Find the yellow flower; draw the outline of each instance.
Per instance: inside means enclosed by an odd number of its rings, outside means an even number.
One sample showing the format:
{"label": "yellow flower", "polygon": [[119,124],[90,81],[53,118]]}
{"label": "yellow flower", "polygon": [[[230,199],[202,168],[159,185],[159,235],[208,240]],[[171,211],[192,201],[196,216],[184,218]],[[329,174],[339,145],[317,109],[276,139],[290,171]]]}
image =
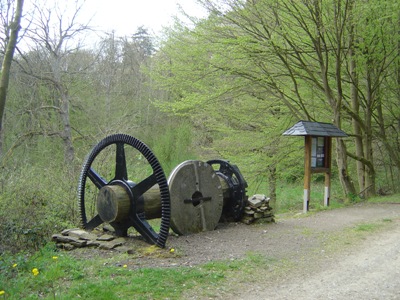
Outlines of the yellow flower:
{"label": "yellow flower", "polygon": [[124,266],[123,264],[123,268],[127,268],[127,267],[126,263]]}
{"label": "yellow flower", "polygon": [[17,266],[17,263],[15,263],[11,266],[14,268],[18,267]]}
{"label": "yellow flower", "polygon": [[33,275],[36,276],[39,274],[39,270],[37,268],[33,268],[32,271]]}
{"label": "yellow flower", "polygon": [[5,293],[5,291],[4,290],[0,290],[0,295],[4,295]]}
{"label": "yellow flower", "polygon": [[53,256],[52,258],[53,260],[57,260],[58,258],[58,256]]}
{"label": "yellow flower", "polygon": [[175,251],[174,247],[173,249],[172,247],[170,250],[170,253],[174,253]]}

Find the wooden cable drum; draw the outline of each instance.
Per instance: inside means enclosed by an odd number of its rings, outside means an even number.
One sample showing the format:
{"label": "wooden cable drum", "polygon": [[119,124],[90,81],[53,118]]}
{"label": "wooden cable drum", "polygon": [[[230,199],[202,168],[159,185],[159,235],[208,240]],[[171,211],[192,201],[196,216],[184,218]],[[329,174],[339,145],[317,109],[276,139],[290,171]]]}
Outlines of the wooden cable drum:
{"label": "wooden cable drum", "polygon": [[[171,210],[171,227],[175,233],[182,235],[204,231],[214,230],[220,220],[224,203],[226,203],[230,194],[227,182],[216,174],[210,165],[202,161],[190,160],[182,163],[173,170],[168,180],[168,184],[170,192]],[[129,191],[125,187],[118,185],[108,185],[100,189],[97,198],[97,210],[102,220],[109,223],[114,222],[120,222],[129,217],[130,205]],[[153,185],[143,196],[137,204],[143,207],[144,215],[147,220],[155,219],[161,217],[161,209],[160,194],[158,185]]]}

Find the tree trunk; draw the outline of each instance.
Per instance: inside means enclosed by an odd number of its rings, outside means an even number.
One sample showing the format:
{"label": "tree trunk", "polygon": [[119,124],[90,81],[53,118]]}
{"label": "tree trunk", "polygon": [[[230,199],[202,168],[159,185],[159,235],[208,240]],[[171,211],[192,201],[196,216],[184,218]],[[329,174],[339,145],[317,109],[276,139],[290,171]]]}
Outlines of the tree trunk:
{"label": "tree trunk", "polygon": [[375,171],[373,163],[373,146],[372,119],[373,107],[376,104],[375,96],[372,91],[371,75],[372,71],[367,70],[367,88],[365,122],[365,159],[367,163],[365,166],[365,186],[363,190],[363,196],[368,197],[376,195],[375,178]]}
{"label": "tree trunk", "polygon": [[[340,26],[335,28],[335,35],[338,45],[336,45],[335,56],[335,68],[334,72],[335,76],[336,86],[333,90],[331,84],[329,66],[329,59],[326,55],[329,51],[326,41],[326,33],[322,18],[321,5],[320,1],[314,1],[314,12],[316,16],[315,24],[318,28],[314,46],[319,59],[319,65],[323,89],[326,99],[332,110],[334,123],[340,130],[341,126],[341,121],[340,116],[341,112],[343,95],[341,81],[341,66],[342,62],[341,57],[341,35],[340,33],[342,29]],[[344,192],[347,197],[356,194],[355,191],[354,185],[347,171],[348,170],[347,161],[347,153],[345,144],[342,139],[337,139],[336,148],[338,170],[339,172],[339,178]],[[341,25],[338,19],[338,15],[335,15],[336,25]],[[336,11],[341,11],[338,7]],[[335,96],[335,89],[337,93]]]}
{"label": "tree trunk", "polygon": [[5,107],[6,100],[9,81],[11,64],[12,62],[18,38],[18,34],[21,27],[20,25],[21,21],[23,5],[24,0],[18,0],[16,9],[14,19],[11,23],[10,27],[11,31],[8,43],[7,43],[0,76],[0,158],[2,155],[2,151],[3,131],[2,126]]}
{"label": "tree trunk", "polygon": [[73,162],[74,158],[74,149],[72,141],[72,136],[70,120],[69,109],[69,101],[68,96],[64,91],[61,95],[60,115],[63,126],[62,137],[64,144],[64,153],[65,163],[69,163]]}
{"label": "tree trunk", "polygon": [[[360,104],[358,96],[358,75],[356,71],[356,65],[354,49],[354,24],[352,24],[350,28],[349,47],[349,55],[350,59],[349,66],[349,70],[351,79],[350,86],[350,90],[351,104],[352,110],[355,115],[359,116],[360,112]],[[363,140],[363,135],[362,128],[358,120],[353,117],[352,122],[356,149],[355,149],[357,157],[364,157]],[[365,189],[365,166],[360,160],[356,160],[356,165],[358,180],[359,190],[361,191]]]}
{"label": "tree trunk", "polygon": [[346,147],[344,142],[341,138],[337,138],[336,147],[337,161],[339,177],[341,184],[347,198],[354,197],[356,194],[354,184],[349,175],[347,172],[347,157],[346,152],[347,154]]}
{"label": "tree trunk", "polygon": [[268,167],[269,174],[268,177],[269,188],[270,206],[274,209],[276,209],[276,199],[277,201],[276,192],[276,166],[273,164]]}

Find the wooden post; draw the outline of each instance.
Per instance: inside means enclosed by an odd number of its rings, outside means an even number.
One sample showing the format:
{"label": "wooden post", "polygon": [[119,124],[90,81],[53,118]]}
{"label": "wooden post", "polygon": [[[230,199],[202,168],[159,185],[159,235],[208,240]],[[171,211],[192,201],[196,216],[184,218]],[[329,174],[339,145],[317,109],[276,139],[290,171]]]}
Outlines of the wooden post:
{"label": "wooden post", "polygon": [[304,166],[305,170],[304,183],[304,188],[303,207],[303,211],[305,214],[309,210],[310,194],[311,173],[311,159],[312,141],[312,137],[310,136],[305,136],[305,162]]}
{"label": "wooden post", "polygon": [[329,206],[330,198],[330,191],[331,171],[331,158],[332,138],[330,137],[325,137],[325,168],[327,168],[327,170],[325,174],[325,180],[324,201],[324,206]]}

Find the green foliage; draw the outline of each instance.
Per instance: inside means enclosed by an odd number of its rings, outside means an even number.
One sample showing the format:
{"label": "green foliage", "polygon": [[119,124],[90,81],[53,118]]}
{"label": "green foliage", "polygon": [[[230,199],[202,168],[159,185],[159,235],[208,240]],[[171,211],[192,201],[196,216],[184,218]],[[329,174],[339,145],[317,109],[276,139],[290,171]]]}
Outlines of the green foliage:
{"label": "green foliage", "polygon": [[[203,3],[212,12],[207,20],[202,20],[190,28],[178,23],[169,33],[155,58],[154,77],[160,87],[169,91],[169,97],[160,99],[158,105],[164,110],[178,114],[188,115],[201,121],[213,140],[212,148],[240,165],[244,165],[251,181],[257,182],[266,177],[264,170],[269,166],[276,165],[280,175],[290,181],[299,179],[298,164],[294,164],[296,148],[286,148],[287,144],[278,140],[278,134],[299,119],[305,119],[329,122],[333,120],[347,132],[352,134],[354,122],[358,122],[363,130],[364,147],[373,140],[372,135],[377,139],[382,139],[385,147],[375,158],[385,160],[385,174],[397,174],[399,170],[387,166],[399,163],[397,146],[391,143],[398,138],[391,129],[397,128],[391,116],[396,116],[398,93],[395,74],[398,67],[397,32],[391,32],[396,28],[398,1],[351,2],[346,4],[341,1],[321,1],[315,6],[299,1],[267,1],[247,2],[228,0],[228,11],[219,10],[215,0]],[[380,127],[380,134],[368,128],[368,122],[377,122]],[[372,159],[361,154],[350,156],[364,162]],[[259,146],[262,140],[267,142],[272,141],[274,149]],[[354,161],[350,161],[349,176],[355,176]],[[255,173],[246,161],[252,160],[259,169]],[[355,152],[353,140],[347,139],[350,153]],[[348,71],[351,63],[355,64],[355,74]],[[353,46],[356,50],[353,57],[348,52]],[[357,101],[351,102],[354,98],[352,92],[357,91]],[[391,182],[396,182],[398,175],[390,177]],[[387,87],[391,92],[380,95]],[[240,147],[245,143],[250,152]],[[375,171],[371,171],[359,176],[367,176]],[[355,109],[358,100],[363,104]],[[354,35],[354,46],[350,38]]]}
{"label": "green foliage", "polygon": [[[11,166],[7,165],[3,170],[10,170],[0,175],[1,188],[0,199],[1,210],[0,237],[2,241],[0,248],[0,253],[4,251],[33,250],[37,249],[50,240],[51,235],[67,227],[77,224],[76,199],[76,193],[78,170],[50,160],[35,154],[32,154],[37,163],[31,162],[27,156],[24,167],[18,164]],[[51,171],[51,176],[47,173]]]}
{"label": "green foliage", "polygon": [[195,156],[192,150],[193,129],[190,123],[186,121],[177,121],[177,122],[166,124],[163,128],[158,130],[158,132],[153,132],[150,138],[152,150],[162,165],[166,176],[180,163],[186,160],[195,159]]}

